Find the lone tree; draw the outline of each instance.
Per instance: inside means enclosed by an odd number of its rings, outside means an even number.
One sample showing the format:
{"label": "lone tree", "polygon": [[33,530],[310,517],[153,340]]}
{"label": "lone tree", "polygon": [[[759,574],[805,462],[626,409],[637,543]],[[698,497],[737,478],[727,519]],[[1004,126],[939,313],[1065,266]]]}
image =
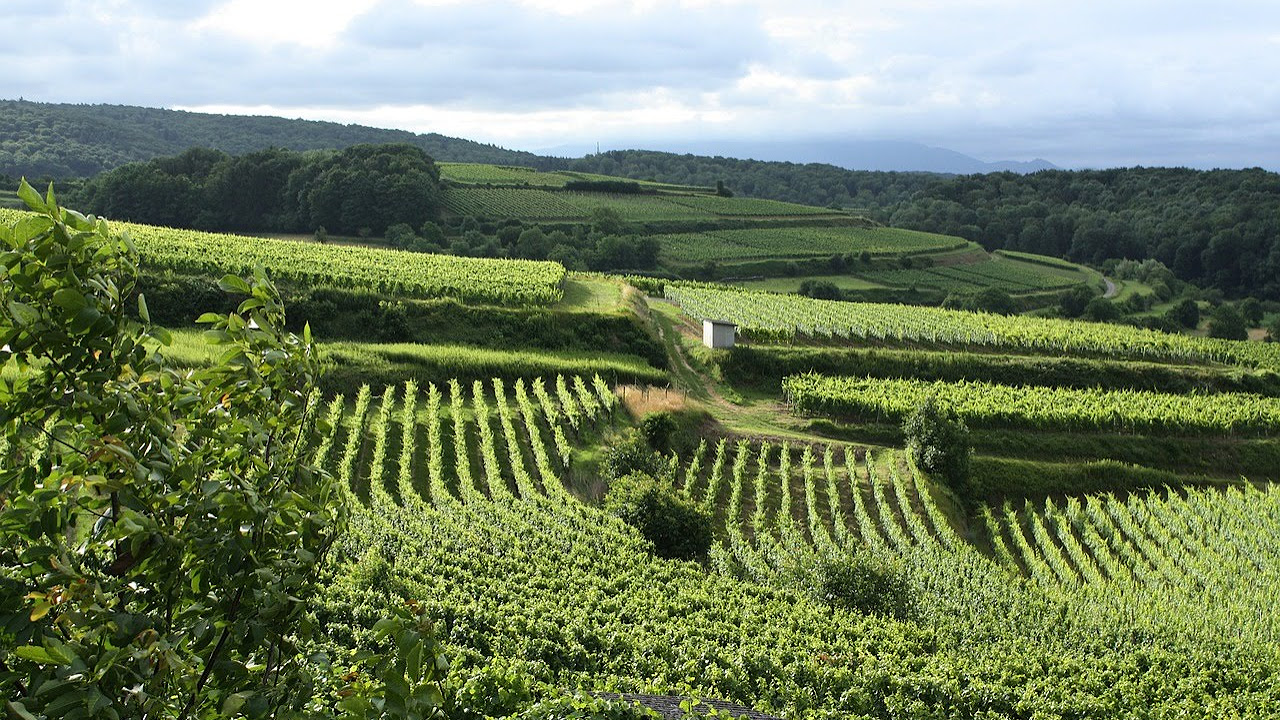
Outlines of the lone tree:
{"label": "lone tree", "polygon": [[969,466],[971,451],[968,427],[954,413],[941,407],[936,397],[929,396],[919,408],[904,421],[903,430],[909,454],[919,468],[941,479],[962,499],[966,500],[970,497]]}

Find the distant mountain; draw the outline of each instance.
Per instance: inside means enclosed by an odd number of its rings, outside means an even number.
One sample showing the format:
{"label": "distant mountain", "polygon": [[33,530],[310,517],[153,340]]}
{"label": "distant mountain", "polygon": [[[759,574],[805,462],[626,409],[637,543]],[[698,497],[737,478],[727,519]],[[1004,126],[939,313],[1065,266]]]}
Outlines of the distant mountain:
{"label": "distant mountain", "polygon": [[[648,150],[702,156],[716,156],[763,161],[828,164],[851,170],[921,172],[948,174],[977,174],[1006,171],[1023,174],[1049,169],[1061,169],[1046,160],[986,162],[952,150],[903,141],[884,141],[814,140],[782,142],[719,141],[670,143],[666,142],[636,143]],[[539,151],[541,154],[562,157],[579,157],[594,152],[594,148],[566,145]]]}
{"label": "distant mountain", "polygon": [[192,147],[208,147],[236,154],[272,147],[296,150],[341,149],[355,144],[403,142],[421,147],[437,160],[532,165],[542,160],[535,155],[450,137],[327,122],[255,116],[223,115],[117,105],[53,104],[16,100],[0,100],[0,174],[33,177],[86,177],[131,162],[178,154]]}

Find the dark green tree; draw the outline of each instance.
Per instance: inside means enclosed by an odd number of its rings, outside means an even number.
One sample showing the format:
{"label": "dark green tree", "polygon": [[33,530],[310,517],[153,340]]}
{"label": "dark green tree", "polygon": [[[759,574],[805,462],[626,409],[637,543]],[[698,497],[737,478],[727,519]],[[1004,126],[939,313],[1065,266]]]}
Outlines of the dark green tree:
{"label": "dark green tree", "polygon": [[940,478],[963,500],[969,500],[969,466],[971,451],[968,429],[964,422],[951,411],[943,408],[935,397],[930,396],[917,410],[905,419],[902,429],[908,451],[914,463],[922,470]]}
{"label": "dark green tree", "polygon": [[643,472],[634,472],[613,480],[605,499],[606,509],[640,531],[643,536],[652,542],[656,553],[663,557],[691,560],[705,557],[713,539],[711,512],[678,495],[670,484]]}
{"label": "dark green tree", "polygon": [[1208,331],[1210,337],[1234,340],[1248,340],[1248,331],[1244,316],[1233,305],[1224,303],[1216,308],[1213,312],[1209,322]]}
{"label": "dark green tree", "polygon": [[1198,327],[1200,322],[1201,316],[1199,305],[1193,299],[1187,298],[1181,301],[1168,311],[1169,317],[1179,324],[1181,327],[1191,329]]}

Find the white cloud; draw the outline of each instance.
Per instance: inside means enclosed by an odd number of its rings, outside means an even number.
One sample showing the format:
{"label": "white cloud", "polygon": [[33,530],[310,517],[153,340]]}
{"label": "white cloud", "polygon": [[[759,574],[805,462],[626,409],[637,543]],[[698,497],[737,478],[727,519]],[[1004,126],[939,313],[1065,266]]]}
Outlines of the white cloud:
{"label": "white cloud", "polygon": [[190,26],[191,31],[231,36],[255,45],[292,44],[313,48],[323,48],[335,42],[353,19],[373,9],[379,0],[274,0],[267,2],[260,0],[229,0]]}
{"label": "white cloud", "polygon": [[1189,0],[1083,0],[1073,3],[1031,3],[1015,0],[869,2],[812,0],[195,0],[65,0],[46,5],[44,13],[6,13],[0,20],[7,37],[62,37],[64,42],[0,45],[10,95],[53,101],[122,103],[199,108],[253,108],[265,113],[434,131],[525,148],[579,141],[579,137],[719,139],[835,136],[914,140],[949,147],[988,159],[1046,157],[1061,164],[1170,163],[1208,157],[1248,165],[1258,146],[1280,146],[1274,117],[1280,117],[1280,54],[1275,53],[1280,7],[1267,0],[1225,0],[1212,6]]}

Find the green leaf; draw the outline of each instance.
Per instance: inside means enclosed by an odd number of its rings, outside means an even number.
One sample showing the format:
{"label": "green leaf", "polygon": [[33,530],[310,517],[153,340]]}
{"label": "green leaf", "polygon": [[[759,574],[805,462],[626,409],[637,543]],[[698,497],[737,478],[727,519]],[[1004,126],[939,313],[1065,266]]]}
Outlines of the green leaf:
{"label": "green leaf", "polygon": [[246,281],[238,276],[232,274],[228,274],[221,279],[218,286],[225,292],[245,294],[251,294],[251,289]]}
{"label": "green leaf", "polygon": [[101,317],[101,313],[95,308],[86,306],[80,310],[72,320],[69,326],[70,330],[75,333],[85,332],[95,324]]}
{"label": "green leaf", "polygon": [[10,301],[8,307],[17,325],[26,327],[39,321],[40,317],[39,311],[27,304],[15,301]]}
{"label": "green leaf", "polygon": [[36,716],[32,714],[19,702],[5,700],[5,710],[12,716],[21,720],[39,720]]}
{"label": "green leaf", "polygon": [[70,663],[70,658],[45,647],[30,645],[25,645],[14,648],[13,652],[17,657],[43,665],[63,665]]}
{"label": "green leaf", "polygon": [[17,195],[33,210],[40,212],[47,212],[47,207],[37,191],[23,178],[20,183]]}
{"label": "green leaf", "polygon": [[148,308],[146,303],[145,296],[140,292],[137,299],[138,305],[139,318],[145,323],[150,323],[151,321]]}
{"label": "green leaf", "polygon": [[53,296],[53,302],[69,314],[77,312],[82,308],[89,304],[82,294],[76,290],[71,288],[64,288],[55,292]]}

